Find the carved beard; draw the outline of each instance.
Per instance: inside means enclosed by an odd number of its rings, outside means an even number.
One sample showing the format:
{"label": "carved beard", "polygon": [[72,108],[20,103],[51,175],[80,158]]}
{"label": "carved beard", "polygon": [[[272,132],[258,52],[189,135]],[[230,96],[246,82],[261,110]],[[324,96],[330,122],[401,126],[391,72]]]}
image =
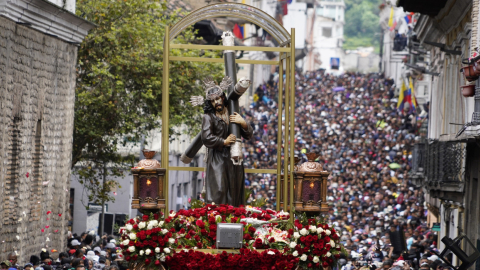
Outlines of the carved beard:
{"label": "carved beard", "polygon": [[224,105],[222,104],[218,105],[215,107],[215,108],[217,112],[223,112],[224,108]]}

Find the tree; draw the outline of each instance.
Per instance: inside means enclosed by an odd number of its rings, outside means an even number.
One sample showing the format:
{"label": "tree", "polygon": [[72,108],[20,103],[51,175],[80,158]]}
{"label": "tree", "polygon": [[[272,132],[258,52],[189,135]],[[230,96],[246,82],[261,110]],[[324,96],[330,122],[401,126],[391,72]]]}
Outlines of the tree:
{"label": "tree", "polygon": [[345,0],[346,8],[345,18],[346,20],[344,33],[346,42],[344,44],[344,48],[349,49],[355,49],[360,46],[372,46],[377,47],[379,46],[378,37],[376,34],[380,32],[379,19],[379,0]]}
{"label": "tree", "polygon": [[[97,24],[81,44],[78,53],[78,60],[72,162],[72,168],[87,191],[89,202],[100,203],[114,200],[110,190],[118,185],[113,177],[124,175],[125,169],[133,166],[134,156],[121,156],[117,151],[117,146],[128,141],[139,141],[142,135],[153,129],[160,127],[162,103],[163,42],[166,25],[173,25],[180,17],[181,13],[168,11],[165,1],[158,2],[147,0],[77,0],[77,14]],[[209,75],[220,77],[224,69],[220,64],[192,62],[171,62],[170,67],[170,121],[171,127],[183,123],[189,126],[198,125],[201,108],[192,108],[187,102],[190,96],[204,94],[199,81]],[[218,57],[219,52],[172,50],[169,54],[177,56],[205,56]],[[180,43],[193,43],[198,42],[192,29],[187,29],[176,40]]]}

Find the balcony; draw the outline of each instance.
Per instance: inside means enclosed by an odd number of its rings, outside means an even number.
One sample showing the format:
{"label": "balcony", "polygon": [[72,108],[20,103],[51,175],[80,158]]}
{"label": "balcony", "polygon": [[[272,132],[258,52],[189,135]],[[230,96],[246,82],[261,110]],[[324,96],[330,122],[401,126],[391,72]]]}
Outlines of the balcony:
{"label": "balcony", "polygon": [[[425,159],[421,158],[425,171],[425,180],[423,186],[429,191],[431,196],[454,201],[462,200],[465,180],[465,170],[466,148],[466,144],[459,142],[443,142],[435,141],[425,145]],[[420,161],[417,165],[413,165],[419,167],[422,163]]]}

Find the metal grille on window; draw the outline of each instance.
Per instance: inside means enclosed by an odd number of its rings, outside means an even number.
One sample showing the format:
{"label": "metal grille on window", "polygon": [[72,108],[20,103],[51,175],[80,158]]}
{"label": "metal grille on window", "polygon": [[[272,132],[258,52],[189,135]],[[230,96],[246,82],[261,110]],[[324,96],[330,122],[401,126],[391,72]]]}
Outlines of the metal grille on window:
{"label": "metal grille on window", "polygon": [[456,142],[440,142],[436,141],[427,145],[425,161],[426,165],[425,168],[426,172],[425,174],[429,183],[434,185],[440,182],[454,182],[463,181],[465,172],[465,168],[466,148],[464,143]]}

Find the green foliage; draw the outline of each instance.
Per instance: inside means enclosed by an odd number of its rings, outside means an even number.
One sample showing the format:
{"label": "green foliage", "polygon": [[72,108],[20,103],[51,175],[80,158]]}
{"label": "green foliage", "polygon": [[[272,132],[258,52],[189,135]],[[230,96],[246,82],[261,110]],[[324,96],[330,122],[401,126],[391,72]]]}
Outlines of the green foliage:
{"label": "green foliage", "polygon": [[[168,12],[165,1],[131,0],[77,0],[77,15],[98,24],[83,41],[78,51],[77,77],[75,107],[75,121],[73,141],[72,168],[79,177],[79,181],[85,185],[89,201],[95,203],[113,200],[110,190],[119,184],[112,178],[124,176],[125,169],[134,166],[134,156],[123,157],[118,154],[117,146],[128,141],[138,142],[150,130],[160,127],[162,103],[163,42],[166,25],[172,25],[181,18],[179,12]],[[222,65],[211,63],[187,62],[170,62],[170,127],[182,124],[192,127],[198,126],[201,108],[193,108],[187,103],[191,95],[202,95],[203,91],[199,81],[210,74],[218,79],[223,73]],[[219,57],[219,52],[190,51],[175,49],[169,53],[175,56],[190,56]],[[187,29],[174,41],[180,43],[193,43],[197,42],[192,29]],[[104,176],[107,184],[102,186]]]}
{"label": "green foliage", "polygon": [[203,201],[195,199],[192,199],[190,203],[191,209],[195,209],[204,207],[205,205],[205,203]]}
{"label": "green foliage", "polygon": [[255,199],[254,199],[250,202],[249,203],[247,202],[250,196],[252,192],[250,189],[245,189],[245,199],[246,205],[249,205],[253,207],[258,207],[260,208],[266,205],[266,201],[267,202],[265,198]]}
{"label": "green foliage", "polygon": [[360,46],[364,47],[367,46],[374,46],[375,48],[379,48],[380,31],[379,18],[379,6],[382,0],[345,0],[346,7],[345,18],[345,25],[344,32],[345,38],[344,49],[355,49]]}

